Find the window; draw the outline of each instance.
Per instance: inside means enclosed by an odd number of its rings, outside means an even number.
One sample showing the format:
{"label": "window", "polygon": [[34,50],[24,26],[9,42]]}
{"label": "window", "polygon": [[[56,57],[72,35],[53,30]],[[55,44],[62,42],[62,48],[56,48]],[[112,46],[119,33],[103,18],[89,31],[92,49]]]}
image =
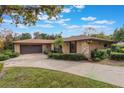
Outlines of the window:
{"label": "window", "polygon": [[104,47],[107,48],[108,46],[108,44],[104,44]]}

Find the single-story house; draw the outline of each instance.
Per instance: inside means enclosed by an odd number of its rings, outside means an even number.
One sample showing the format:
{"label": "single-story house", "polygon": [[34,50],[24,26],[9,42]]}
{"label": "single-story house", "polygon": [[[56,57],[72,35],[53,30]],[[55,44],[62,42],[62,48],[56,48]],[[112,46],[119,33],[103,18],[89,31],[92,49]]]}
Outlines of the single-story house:
{"label": "single-story house", "polygon": [[[102,39],[93,37],[89,37],[81,35],[79,36],[74,36],[66,38],[62,38],[64,39],[64,44],[62,46],[62,52],[65,53],[82,53],[88,56],[90,56],[90,54],[91,50],[99,48],[105,48],[110,47],[111,44],[115,42],[111,40]],[[54,50],[54,40],[37,39],[36,39],[28,39],[24,40],[14,41],[14,48],[15,52],[22,54],[37,53],[44,53],[44,51],[47,51]]]}

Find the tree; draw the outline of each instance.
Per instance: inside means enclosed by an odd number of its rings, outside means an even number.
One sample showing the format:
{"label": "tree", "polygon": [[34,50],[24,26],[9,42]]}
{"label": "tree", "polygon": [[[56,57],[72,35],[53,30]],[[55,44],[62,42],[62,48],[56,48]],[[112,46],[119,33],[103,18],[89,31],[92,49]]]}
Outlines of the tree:
{"label": "tree", "polygon": [[20,5],[2,5],[4,6],[0,6],[0,23],[3,23],[4,19],[3,15],[8,15],[10,18],[11,16],[12,22],[13,23],[17,25],[18,24],[30,25],[28,26],[32,25],[36,25],[35,24],[38,19],[38,16],[42,16],[41,17],[45,14],[48,15],[48,19],[51,19],[53,17],[57,18],[56,16],[63,10],[63,6],[57,5],[33,5],[35,6],[27,5],[24,6]]}
{"label": "tree", "polygon": [[23,33],[19,36],[20,40],[31,39],[32,37],[30,33]]}
{"label": "tree", "polygon": [[18,33],[14,33],[13,36],[13,41],[21,40],[20,39],[20,35]]}
{"label": "tree", "polygon": [[0,31],[0,38],[4,40],[4,49],[12,49],[13,47],[13,32],[11,30],[7,29],[4,29]]}
{"label": "tree", "polygon": [[92,34],[91,37],[95,37],[105,39],[112,39],[111,35],[107,35],[102,32],[97,34]]}
{"label": "tree", "polygon": [[33,33],[34,39],[40,39],[40,32],[35,32]]}
{"label": "tree", "polygon": [[88,26],[89,27],[85,27],[84,31],[85,29],[84,34],[84,35],[89,36],[95,33],[96,33],[96,28]]}
{"label": "tree", "polygon": [[60,37],[56,38],[54,42],[55,50],[57,52],[62,52],[62,46],[64,43],[64,42],[63,38],[58,38]]}
{"label": "tree", "polygon": [[118,29],[115,29],[114,33],[113,34],[113,39],[119,41],[124,41],[124,25]]}
{"label": "tree", "polygon": [[55,34],[50,35],[45,33],[38,32],[34,32],[33,37],[34,35],[34,39],[55,39],[59,37],[60,39],[62,37],[61,34],[57,34],[53,35]]}
{"label": "tree", "polygon": [[0,37],[0,52],[4,47],[4,42]]}

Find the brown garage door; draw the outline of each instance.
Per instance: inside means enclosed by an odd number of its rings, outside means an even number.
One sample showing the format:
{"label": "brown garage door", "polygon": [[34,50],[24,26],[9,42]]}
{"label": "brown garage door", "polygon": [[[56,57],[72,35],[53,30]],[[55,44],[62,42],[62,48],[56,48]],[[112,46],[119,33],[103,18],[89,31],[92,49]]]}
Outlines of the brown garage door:
{"label": "brown garage door", "polygon": [[42,51],[42,46],[40,45],[21,45],[20,48],[20,53],[23,54],[38,53],[41,53]]}

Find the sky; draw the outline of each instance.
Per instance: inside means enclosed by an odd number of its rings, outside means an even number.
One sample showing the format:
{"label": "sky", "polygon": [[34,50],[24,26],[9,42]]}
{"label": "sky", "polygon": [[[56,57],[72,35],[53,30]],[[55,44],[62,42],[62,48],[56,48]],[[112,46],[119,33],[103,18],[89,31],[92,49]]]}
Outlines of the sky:
{"label": "sky", "polygon": [[[33,34],[33,33],[38,31],[42,33],[53,34],[57,34],[62,33],[62,36],[65,37],[80,35],[84,34],[86,32],[90,31],[90,33],[98,33],[103,32],[106,34],[112,34],[115,29],[121,27],[124,23],[124,6],[120,6],[108,5],[110,6],[104,5],[105,6],[101,5],[67,5],[69,6],[65,5],[63,11],[58,15],[57,16],[57,20],[54,18],[48,20],[48,16],[44,14],[41,17],[39,14],[38,19],[39,19],[36,24],[35,26],[27,26],[20,24],[16,27],[16,25],[12,24],[10,23],[12,23],[11,19],[7,16],[5,16],[4,23],[0,24],[0,30],[6,28],[11,30],[17,33],[23,33],[27,32]],[[93,28],[93,30],[89,30],[86,28]]]}

